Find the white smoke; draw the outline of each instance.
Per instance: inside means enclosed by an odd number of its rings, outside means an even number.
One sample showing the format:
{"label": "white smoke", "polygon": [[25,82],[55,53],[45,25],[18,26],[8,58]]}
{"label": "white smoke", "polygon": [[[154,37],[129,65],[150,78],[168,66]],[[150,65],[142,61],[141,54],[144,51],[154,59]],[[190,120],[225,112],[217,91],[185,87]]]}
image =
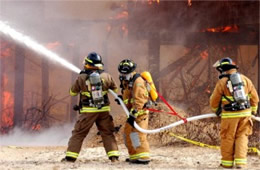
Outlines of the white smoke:
{"label": "white smoke", "polygon": [[71,132],[73,128],[73,124],[65,124],[67,125],[52,127],[41,132],[36,132],[32,133],[24,131],[18,128],[16,128],[12,131],[6,135],[4,135],[0,136],[0,144],[1,146],[6,145],[11,146],[9,145],[20,146],[66,146],[71,135]]}

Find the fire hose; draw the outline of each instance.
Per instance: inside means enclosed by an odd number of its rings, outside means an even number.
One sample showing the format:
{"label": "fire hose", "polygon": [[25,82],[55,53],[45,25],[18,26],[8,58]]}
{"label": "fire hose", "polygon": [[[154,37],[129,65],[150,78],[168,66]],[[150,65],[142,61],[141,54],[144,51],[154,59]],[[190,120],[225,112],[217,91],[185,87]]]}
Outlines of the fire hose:
{"label": "fire hose", "polygon": [[[180,120],[180,121],[175,122],[166,126],[156,129],[150,130],[146,129],[142,129],[135,121],[134,123],[134,127],[139,131],[143,133],[151,134],[156,133],[158,133],[167,129],[169,129],[185,123],[184,120]],[[218,116],[214,113],[207,113],[209,114],[205,114],[197,116],[190,117],[186,119],[187,121],[188,122],[201,119],[217,117]],[[121,99],[121,98],[118,97],[116,93],[109,89],[109,91],[114,97],[115,98],[119,100],[120,104],[122,107],[127,116],[129,117],[129,113],[130,114],[127,108]],[[257,117],[252,115],[252,118],[260,122],[260,117]]]}

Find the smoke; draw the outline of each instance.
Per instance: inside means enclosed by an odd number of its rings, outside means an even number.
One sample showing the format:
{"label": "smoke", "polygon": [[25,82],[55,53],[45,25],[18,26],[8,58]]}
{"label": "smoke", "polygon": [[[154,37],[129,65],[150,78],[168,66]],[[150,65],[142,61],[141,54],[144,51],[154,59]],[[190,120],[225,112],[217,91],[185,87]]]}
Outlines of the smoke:
{"label": "smoke", "polygon": [[48,129],[44,130],[39,133],[40,132],[32,132],[24,131],[18,128],[14,128],[10,133],[1,136],[0,145],[5,145],[26,146],[62,146],[67,145],[69,138],[71,135],[71,131],[73,128],[73,124],[66,124],[62,126],[54,126]]}

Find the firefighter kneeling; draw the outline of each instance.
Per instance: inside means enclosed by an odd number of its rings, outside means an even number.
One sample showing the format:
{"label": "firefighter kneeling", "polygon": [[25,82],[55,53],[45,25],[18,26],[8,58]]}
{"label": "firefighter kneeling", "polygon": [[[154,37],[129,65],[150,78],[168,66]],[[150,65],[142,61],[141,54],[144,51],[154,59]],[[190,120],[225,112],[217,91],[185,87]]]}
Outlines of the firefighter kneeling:
{"label": "firefighter kneeling", "polygon": [[81,72],[79,76],[71,88],[70,91],[71,96],[77,96],[78,93],[80,93],[80,102],[79,106],[74,108],[80,112],[79,118],[76,123],[70,139],[68,145],[66,156],[62,161],[75,162],[79,154],[84,139],[88,134],[90,129],[93,125],[95,123],[100,133],[108,158],[113,162],[118,161],[119,154],[117,144],[113,133],[115,130],[112,117],[109,113],[110,109],[108,96],[107,95],[108,89],[113,89],[111,90],[117,91],[117,87],[114,80],[108,73],[104,73],[102,60],[100,55],[96,53],[90,53],[85,59],[85,69]]}
{"label": "firefighter kneeling", "polygon": [[246,166],[247,162],[248,136],[252,134],[252,128],[253,124],[251,118],[251,114],[256,114],[259,98],[255,88],[250,79],[243,75],[237,72],[238,67],[236,66],[230,58],[223,58],[215,63],[214,66],[221,73],[218,81],[212,94],[210,98],[210,105],[213,111],[215,111],[218,116],[221,116],[221,125],[220,129],[221,143],[221,153],[222,157],[221,162],[221,166],[225,168],[232,168],[235,164],[237,168],[241,168]]}

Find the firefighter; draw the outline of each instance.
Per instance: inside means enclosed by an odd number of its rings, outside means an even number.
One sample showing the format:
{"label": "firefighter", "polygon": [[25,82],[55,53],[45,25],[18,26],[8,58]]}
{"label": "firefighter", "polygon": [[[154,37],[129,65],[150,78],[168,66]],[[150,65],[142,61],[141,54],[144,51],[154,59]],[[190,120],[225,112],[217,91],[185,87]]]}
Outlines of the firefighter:
{"label": "firefighter", "polygon": [[220,72],[219,79],[212,94],[210,98],[210,105],[212,110],[216,112],[217,115],[221,117],[221,125],[220,129],[221,143],[221,153],[222,157],[220,166],[226,168],[232,168],[234,165],[237,168],[242,168],[246,166],[247,162],[248,136],[252,134],[252,128],[253,124],[251,118],[251,114],[256,114],[259,98],[255,88],[250,79],[236,71],[239,69],[232,60],[231,58],[224,58],[216,62],[213,66]]}
{"label": "firefighter", "polygon": [[117,143],[115,137],[113,133],[115,129],[114,126],[112,117],[109,113],[110,109],[110,104],[107,93],[109,88],[117,92],[117,86],[114,80],[110,74],[104,72],[103,67],[102,59],[100,55],[94,52],[85,57],[84,64],[84,68],[72,86],[70,90],[70,96],[76,96],[80,94],[80,105],[74,108],[80,112],[79,117],[74,127],[71,138],[69,139],[68,146],[66,153],[66,157],[62,159],[62,161],[75,162],[79,154],[84,139],[88,134],[90,129],[93,125],[95,123],[99,131],[102,138],[103,144],[108,157],[112,162],[118,161],[119,153]]}
{"label": "firefighter", "polygon": [[133,123],[136,122],[141,128],[146,129],[148,128],[148,114],[149,114],[148,110],[144,110],[149,100],[149,95],[146,87],[146,83],[144,79],[139,74],[135,72],[136,67],[136,63],[128,59],[124,59],[126,60],[121,61],[118,67],[118,70],[120,74],[119,78],[121,82],[120,86],[122,89],[122,97],[124,102],[129,110],[130,114],[127,120],[124,131],[124,138],[125,144],[128,150],[129,156],[125,161],[136,164],[149,164],[150,161],[149,144],[147,140],[147,135],[138,131],[139,130],[135,129]]}

